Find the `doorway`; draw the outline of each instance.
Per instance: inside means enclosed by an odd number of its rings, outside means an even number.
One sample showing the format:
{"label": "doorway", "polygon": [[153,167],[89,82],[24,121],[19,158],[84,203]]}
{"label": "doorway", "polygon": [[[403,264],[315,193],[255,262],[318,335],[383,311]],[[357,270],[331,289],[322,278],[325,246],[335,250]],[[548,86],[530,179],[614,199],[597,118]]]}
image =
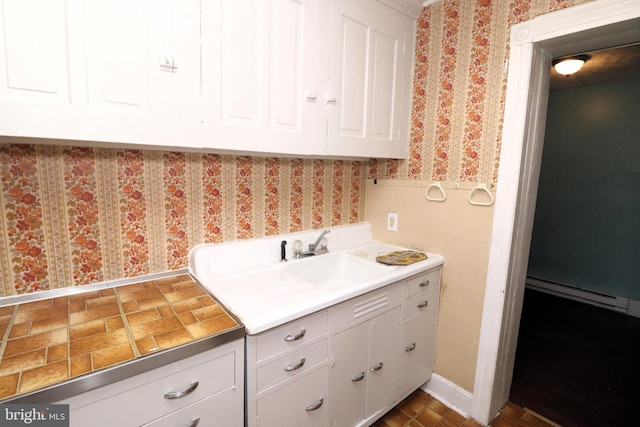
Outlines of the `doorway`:
{"label": "doorway", "polygon": [[525,281],[541,161],[548,92],[550,58],[578,52],[626,44],[640,39],[640,2],[602,0],[590,2],[538,17],[530,21],[514,26],[512,32],[498,187],[499,191],[494,210],[494,221],[474,391],[471,404],[471,415],[482,423],[488,423],[498,412],[508,399],[512,378],[519,325],[524,295]]}
{"label": "doorway", "polygon": [[[637,264],[628,260],[640,251],[640,225],[636,222],[640,204],[635,176],[635,163],[640,157],[636,136],[640,131],[635,110],[640,94],[640,59],[640,44],[584,53],[592,57],[582,70],[568,78],[551,71],[551,83],[542,162],[525,294],[518,338],[510,400],[566,427],[590,425],[632,425],[636,417],[636,396],[640,394],[640,371],[636,366],[640,351],[640,342],[632,338],[640,335],[640,319],[625,315],[627,297],[640,298],[639,290],[635,284],[638,271],[629,278],[627,272],[637,270]],[[623,65],[621,74],[615,70]]]}

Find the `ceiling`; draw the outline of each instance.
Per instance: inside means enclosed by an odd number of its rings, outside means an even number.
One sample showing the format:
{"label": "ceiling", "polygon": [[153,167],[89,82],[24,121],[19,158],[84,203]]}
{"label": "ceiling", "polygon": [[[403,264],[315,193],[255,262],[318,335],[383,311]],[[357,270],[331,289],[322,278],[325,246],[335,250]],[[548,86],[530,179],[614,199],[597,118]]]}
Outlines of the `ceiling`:
{"label": "ceiling", "polygon": [[551,73],[550,90],[563,90],[583,86],[600,84],[623,80],[640,79],[640,43],[637,44],[589,52],[580,52],[591,56],[591,59],[586,62],[582,69],[574,74],[567,77],[558,73],[552,68]]}

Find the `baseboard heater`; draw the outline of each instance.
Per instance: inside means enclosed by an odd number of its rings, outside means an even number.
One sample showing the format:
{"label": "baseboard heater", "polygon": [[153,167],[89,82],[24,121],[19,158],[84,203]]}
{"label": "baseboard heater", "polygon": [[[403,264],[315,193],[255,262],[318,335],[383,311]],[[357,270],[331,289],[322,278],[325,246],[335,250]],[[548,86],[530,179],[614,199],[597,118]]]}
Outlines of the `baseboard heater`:
{"label": "baseboard heater", "polygon": [[629,299],[623,297],[615,296],[583,289],[574,286],[558,283],[551,282],[531,277],[527,277],[525,285],[529,288],[566,298],[594,305],[623,313],[627,313],[629,305]]}

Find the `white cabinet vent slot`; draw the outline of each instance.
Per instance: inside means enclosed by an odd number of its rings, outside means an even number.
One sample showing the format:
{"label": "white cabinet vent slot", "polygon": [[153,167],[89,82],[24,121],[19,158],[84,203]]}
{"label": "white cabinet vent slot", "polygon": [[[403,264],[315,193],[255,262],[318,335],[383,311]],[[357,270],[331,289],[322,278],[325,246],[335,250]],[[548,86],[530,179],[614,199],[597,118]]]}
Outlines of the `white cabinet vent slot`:
{"label": "white cabinet vent slot", "polygon": [[389,305],[389,297],[388,293],[385,293],[359,303],[354,306],[354,319],[361,317],[380,309]]}

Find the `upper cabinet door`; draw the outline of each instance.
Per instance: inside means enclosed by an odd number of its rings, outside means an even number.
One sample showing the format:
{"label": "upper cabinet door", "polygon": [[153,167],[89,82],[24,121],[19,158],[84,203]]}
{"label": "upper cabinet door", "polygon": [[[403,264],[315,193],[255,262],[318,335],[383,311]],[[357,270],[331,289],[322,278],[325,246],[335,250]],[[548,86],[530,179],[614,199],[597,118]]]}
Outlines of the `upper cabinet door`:
{"label": "upper cabinet door", "polygon": [[413,19],[385,5],[374,1],[354,0],[334,2],[332,27],[334,34],[328,94],[330,100],[328,121],[329,125],[327,151],[328,155],[407,158],[414,26]]}
{"label": "upper cabinet door", "polygon": [[49,0],[3,0],[0,15],[0,134],[21,136],[73,140],[120,142],[140,144],[163,144],[171,141],[174,124],[172,107],[174,60],[171,50],[171,11],[169,1],[129,0],[91,0],[72,2]]}
{"label": "upper cabinet door", "polygon": [[314,0],[222,0],[214,2],[202,2],[202,90],[204,107],[202,119],[206,137],[204,146],[212,148],[267,153],[310,154],[314,151],[313,144],[318,142],[312,126],[313,109],[320,105],[318,93],[319,80],[322,76],[316,65],[315,39],[316,13]]}

